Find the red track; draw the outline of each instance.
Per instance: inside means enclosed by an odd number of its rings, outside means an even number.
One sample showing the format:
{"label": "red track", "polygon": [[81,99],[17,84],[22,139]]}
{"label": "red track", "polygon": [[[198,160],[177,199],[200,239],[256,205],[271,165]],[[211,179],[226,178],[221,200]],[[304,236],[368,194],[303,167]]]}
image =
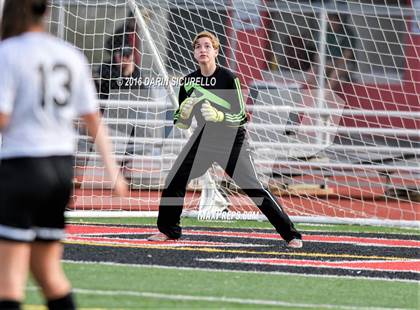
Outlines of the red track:
{"label": "red track", "polygon": [[[370,218],[400,220],[420,220],[420,203],[393,199],[376,199],[372,196],[355,198],[352,196],[346,196],[332,195],[332,197],[290,196],[282,196],[277,198],[290,215],[309,215],[328,216],[350,218]],[[131,191],[129,198],[122,198],[112,197],[109,190],[76,189],[74,199],[71,207],[77,210],[119,210],[142,211],[157,211],[160,195],[160,191]],[[234,206],[233,211],[257,211],[257,208],[251,204],[249,200],[241,196],[231,196],[231,201]],[[195,209],[198,203],[200,193],[196,193],[188,192],[185,201],[186,208],[191,209]]]}

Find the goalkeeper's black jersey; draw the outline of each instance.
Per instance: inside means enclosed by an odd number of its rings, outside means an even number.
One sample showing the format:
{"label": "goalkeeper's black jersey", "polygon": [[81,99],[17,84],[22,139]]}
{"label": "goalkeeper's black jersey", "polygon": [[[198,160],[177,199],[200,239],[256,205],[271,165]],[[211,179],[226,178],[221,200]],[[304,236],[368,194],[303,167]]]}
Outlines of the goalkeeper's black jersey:
{"label": "goalkeeper's black jersey", "polygon": [[[221,132],[225,130],[242,128],[247,121],[247,117],[239,80],[231,71],[218,66],[213,74],[207,77],[202,75],[200,70],[195,71],[185,77],[179,91],[179,104],[189,97],[193,96],[200,99],[194,108],[189,119],[181,121],[179,108],[175,113],[174,118],[174,123],[181,122],[185,125],[190,126],[193,117],[195,117],[199,128],[207,127],[207,130]],[[206,122],[200,112],[202,104],[207,99],[211,105],[218,110],[224,113],[224,119],[221,123]]]}

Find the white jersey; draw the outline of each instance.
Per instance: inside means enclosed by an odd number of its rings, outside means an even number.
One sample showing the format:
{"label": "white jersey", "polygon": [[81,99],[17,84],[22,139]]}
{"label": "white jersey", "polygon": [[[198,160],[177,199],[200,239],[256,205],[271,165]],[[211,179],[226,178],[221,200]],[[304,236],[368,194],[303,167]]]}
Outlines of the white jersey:
{"label": "white jersey", "polygon": [[75,136],[73,124],[73,119],[78,116],[92,113],[97,111],[97,102],[96,93],[87,62],[84,55],[68,44],[46,33],[30,32],[0,42],[0,113],[10,114],[10,122],[2,133],[2,144],[0,148],[0,158],[29,157],[43,157],[59,155],[73,155],[75,147]]}

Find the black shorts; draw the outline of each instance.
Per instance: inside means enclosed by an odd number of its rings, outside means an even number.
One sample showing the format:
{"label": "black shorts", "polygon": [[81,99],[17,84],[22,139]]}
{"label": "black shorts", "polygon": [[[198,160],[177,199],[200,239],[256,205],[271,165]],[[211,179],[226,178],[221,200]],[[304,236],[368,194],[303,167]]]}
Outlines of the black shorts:
{"label": "black shorts", "polygon": [[64,226],[65,228],[64,212],[70,198],[72,190],[73,168],[73,156],[55,156],[42,158],[17,158],[0,160],[0,239],[25,242],[30,242],[35,240],[52,241],[62,240],[65,236]]}

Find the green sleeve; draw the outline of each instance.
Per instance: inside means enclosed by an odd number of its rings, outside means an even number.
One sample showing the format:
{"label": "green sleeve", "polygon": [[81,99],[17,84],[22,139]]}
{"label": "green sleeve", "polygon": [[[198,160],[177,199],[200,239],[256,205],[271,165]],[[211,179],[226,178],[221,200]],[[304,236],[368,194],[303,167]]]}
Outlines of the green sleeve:
{"label": "green sleeve", "polygon": [[245,123],[247,118],[241,87],[239,79],[235,78],[233,81],[233,84],[231,88],[233,91],[230,97],[231,107],[228,112],[225,113],[225,118],[224,122],[229,126],[239,126]]}

